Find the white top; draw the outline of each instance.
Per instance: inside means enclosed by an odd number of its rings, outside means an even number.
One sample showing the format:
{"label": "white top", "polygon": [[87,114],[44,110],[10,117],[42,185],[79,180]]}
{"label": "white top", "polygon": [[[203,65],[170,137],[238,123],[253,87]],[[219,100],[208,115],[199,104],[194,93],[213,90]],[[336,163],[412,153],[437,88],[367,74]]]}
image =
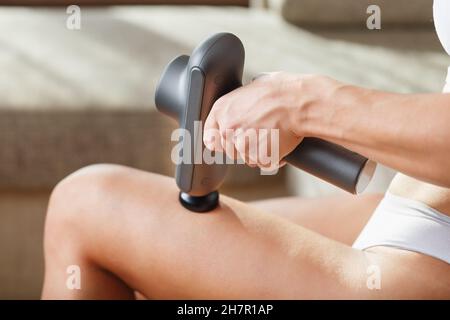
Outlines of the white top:
{"label": "white top", "polygon": [[434,21],[436,30],[440,40],[444,48],[450,56],[450,0],[434,0]]}
{"label": "white top", "polygon": [[[444,48],[450,56],[450,0],[434,0],[434,6],[433,10],[434,14],[434,20],[436,31],[441,42]],[[449,66],[447,79],[446,84],[444,88],[444,92],[450,93],[450,68]]]}

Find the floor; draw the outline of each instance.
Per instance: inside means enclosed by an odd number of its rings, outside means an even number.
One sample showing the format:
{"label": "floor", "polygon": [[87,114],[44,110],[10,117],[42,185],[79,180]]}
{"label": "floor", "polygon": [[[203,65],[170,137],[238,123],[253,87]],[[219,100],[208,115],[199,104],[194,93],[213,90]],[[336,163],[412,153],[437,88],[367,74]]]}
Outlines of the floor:
{"label": "floor", "polygon": [[44,266],[43,259],[42,236],[45,219],[45,214],[48,198],[50,191],[42,190],[43,191],[23,192],[0,192],[0,211],[1,215],[0,228],[0,299],[28,299],[39,298],[42,285]]}

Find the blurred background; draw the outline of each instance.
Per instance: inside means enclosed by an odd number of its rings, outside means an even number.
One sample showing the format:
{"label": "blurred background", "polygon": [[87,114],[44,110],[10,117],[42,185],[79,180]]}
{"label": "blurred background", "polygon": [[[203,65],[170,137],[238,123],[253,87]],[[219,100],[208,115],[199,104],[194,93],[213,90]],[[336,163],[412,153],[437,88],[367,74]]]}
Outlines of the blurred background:
{"label": "blurred background", "polygon": [[[282,70],[291,72],[327,74],[340,80],[366,87],[405,93],[441,91],[450,59],[444,54],[433,28],[431,0],[281,0],[259,1],[235,0],[160,1],[144,0],[82,0],[75,3],[81,7],[81,30],[72,30],[65,26],[69,15],[66,11],[72,0],[0,0],[0,132],[0,299],[39,298],[43,277],[42,236],[48,197],[56,183],[71,172],[91,163],[117,163],[167,175],[173,175],[173,167],[170,161],[170,134],[175,124],[155,110],[153,98],[155,86],[164,67],[172,58],[180,54],[189,54],[198,43],[212,33],[226,31],[234,33],[243,41],[246,51],[245,82],[260,72]],[[230,171],[223,192],[243,200],[289,195],[313,197],[340,191],[295,169],[286,167],[276,176],[260,176],[259,171],[236,165]],[[388,168],[380,168],[369,191],[380,192],[385,190],[393,174]],[[378,4],[381,9],[381,30],[369,30],[366,25],[369,4]]]}

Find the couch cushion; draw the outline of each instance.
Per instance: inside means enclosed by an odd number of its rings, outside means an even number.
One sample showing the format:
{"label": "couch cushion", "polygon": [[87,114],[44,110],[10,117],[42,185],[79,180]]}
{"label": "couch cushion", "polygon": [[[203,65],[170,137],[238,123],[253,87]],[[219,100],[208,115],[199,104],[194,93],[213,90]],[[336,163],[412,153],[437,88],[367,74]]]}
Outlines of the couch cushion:
{"label": "couch cushion", "polygon": [[368,15],[366,11],[369,5],[376,5],[380,6],[381,12],[382,26],[396,25],[399,26],[417,26],[432,25],[432,6],[433,0],[338,0],[284,0],[281,6],[281,11],[284,18],[290,22],[299,25],[320,25],[324,26],[353,25],[358,25],[365,28]]}

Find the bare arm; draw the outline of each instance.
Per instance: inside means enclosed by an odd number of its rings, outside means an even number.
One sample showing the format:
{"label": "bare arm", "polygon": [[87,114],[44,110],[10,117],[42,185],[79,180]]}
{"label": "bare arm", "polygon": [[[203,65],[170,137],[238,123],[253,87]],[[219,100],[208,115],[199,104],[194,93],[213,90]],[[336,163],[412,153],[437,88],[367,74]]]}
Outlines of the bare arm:
{"label": "bare arm", "polygon": [[342,85],[337,88],[327,99],[316,103],[304,104],[299,107],[299,112],[303,121],[298,124],[304,136],[316,136],[337,143],[406,174],[428,182],[450,188],[450,94],[416,94],[410,95],[389,93]]}
{"label": "bare arm", "polygon": [[[328,77],[311,75],[297,75],[282,73],[274,73],[263,77],[219,99],[214,106],[205,124],[205,138],[209,128],[219,128],[221,132],[227,128],[247,130],[254,128],[269,128],[280,129],[280,159],[296,147],[303,137],[318,137],[344,146],[378,162],[421,180],[446,187],[450,187],[450,94],[396,94],[372,90],[344,84]],[[206,147],[215,150],[226,149],[227,145],[232,144],[245,160],[245,149],[253,150],[238,136],[232,141],[223,135],[220,142],[205,140]]]}

